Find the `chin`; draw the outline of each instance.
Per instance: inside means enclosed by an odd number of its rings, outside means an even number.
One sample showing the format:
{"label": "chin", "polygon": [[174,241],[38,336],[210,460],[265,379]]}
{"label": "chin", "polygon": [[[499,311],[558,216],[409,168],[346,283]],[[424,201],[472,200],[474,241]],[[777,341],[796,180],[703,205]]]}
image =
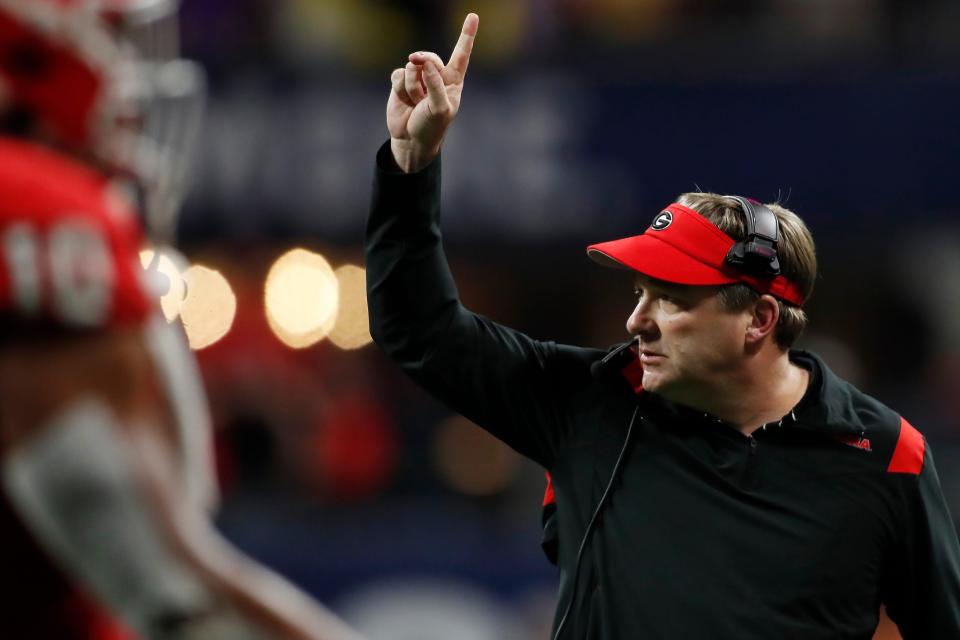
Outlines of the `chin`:
{"label": "chin", "polygon": [[659,371],[653,371],[649,372],[645,371],[643,378],[643,387],[644,391],[652,393],[662,397],[671,402],[681,404],[686,404],[687,396],[689,392],[689,388],[683,381],[675,376],[664,375],[664,373]]}
{"label": "chin", "polygon": [[642,380],[642,384],[645,391],[654,392],[661,392],[665,385],[669,387],[669,381],[665,379],[662,373],[658,371],[653,371],[647,368],[644,372]]}

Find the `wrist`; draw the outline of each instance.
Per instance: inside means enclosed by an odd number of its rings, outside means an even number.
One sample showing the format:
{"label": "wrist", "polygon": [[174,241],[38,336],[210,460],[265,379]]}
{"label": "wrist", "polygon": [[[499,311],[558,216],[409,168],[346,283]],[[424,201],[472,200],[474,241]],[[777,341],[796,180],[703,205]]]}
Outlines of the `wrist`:
{"label": "wrist", "polygon": [[419,171],[431,163],[439,154],[440,149],[439,145],[434,149],[428,150],[417,144],[407,140],[391,138],[391,151],[394,159],[399,168],[405,173],[413,173]]}

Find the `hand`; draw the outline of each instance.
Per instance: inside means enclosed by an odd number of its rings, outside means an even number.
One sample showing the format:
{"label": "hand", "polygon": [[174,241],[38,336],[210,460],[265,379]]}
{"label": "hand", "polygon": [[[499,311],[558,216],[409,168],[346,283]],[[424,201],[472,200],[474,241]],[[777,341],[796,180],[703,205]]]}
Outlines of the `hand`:
{"label": "hand", "polygon": [[392,89],[387,106],[387,124],[391,139],[391,149],[398,165],[405,172],[414,172],[429,164],[439,153],[446,131],[459,109],[465,76],[480,18],[474,12],[466,16],[461,34],[446,66],[437,54],[430,52],[411,53],[406,67],[395,69],[391,75]]}

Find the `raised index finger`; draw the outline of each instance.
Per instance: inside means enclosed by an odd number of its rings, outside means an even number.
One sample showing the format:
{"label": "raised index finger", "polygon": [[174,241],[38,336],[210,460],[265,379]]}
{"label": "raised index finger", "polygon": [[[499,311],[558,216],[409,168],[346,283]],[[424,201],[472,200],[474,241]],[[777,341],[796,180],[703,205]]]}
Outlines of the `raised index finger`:
{"label": "raised index finger", "polygon": [[465,76],[473,46],[475,36],[478,30],[479,20],[478,14],[471,13],[466,16],[459,39],[451,55],[445,70],[457,77],[452,79],[461,79]]}

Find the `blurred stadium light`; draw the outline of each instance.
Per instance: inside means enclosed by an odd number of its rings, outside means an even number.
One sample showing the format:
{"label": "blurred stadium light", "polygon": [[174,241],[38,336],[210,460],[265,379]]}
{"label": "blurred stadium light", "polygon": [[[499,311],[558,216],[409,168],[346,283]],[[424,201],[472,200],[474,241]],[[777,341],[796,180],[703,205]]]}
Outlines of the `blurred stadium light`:
{"label": "blurred stadium light", "polygon": [[327,336],[334,325],[337,315],[339,293],[336,275],[327,260],[319,254],[298,248],[287,252],[277,259],[271,267],[264,286],[266,315],[270,326],[279,339],[292,348],[304,348],[312,345]]}
{"label": "blurred stadium light", "polygon": [[206,348],[222,338],[231,329],[237,310],[236,298],[227,280],[220,272],[205,266],[196,264],[191,266],[182,274],[188,290],[180,308],[180,318],[187,336],[190,347],[195,350]]}

